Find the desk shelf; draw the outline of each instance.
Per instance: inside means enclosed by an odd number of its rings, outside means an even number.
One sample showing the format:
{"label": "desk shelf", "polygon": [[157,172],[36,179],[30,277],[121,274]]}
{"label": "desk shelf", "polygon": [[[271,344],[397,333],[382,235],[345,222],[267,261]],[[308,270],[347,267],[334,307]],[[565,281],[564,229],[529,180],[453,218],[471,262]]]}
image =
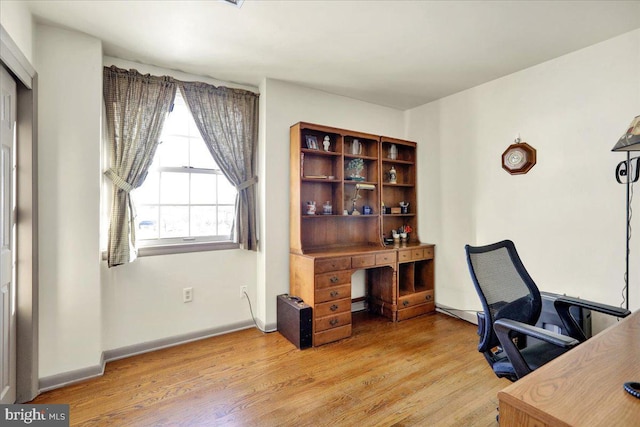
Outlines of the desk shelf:
{"label": "desk shelf", "polygon": [[[327,265],[336,265],[330,274],[365,269],[369,306],[380,308],[380,313],[394,321],[407,318],[433,310],[433,245],[421,245],[418,235],[416,184],[417,146],[414,142],[360,132],[301,122],[290,127],[290,135],[290,294],[298,296],[311,306],[319,304],[318,296],[326,291],[318,288],[319,279],[324,284]],[[323,318],[315,330],[314,346],[346,337],[351,327],[344,322],[345,313],[335,318]],[[409,237],[411,244],[407,248],[384,246],[384,238],[392,237],[392,231],[405,226],[412,228]],[[400,208],[400,201],[409,203],[409,213],[386,213],[386,207]],[[343,298],[346,281],[341,273],[336,278],[338,289],[331,289]],[[323,206],[327,201],[332,205],[332,214],[323,215]],[[308,215],[308,202],[315,202],[315,215]],[[358,172],[352,169],[354,163],[361,163],[363,169]],[[364,206],[371,208],[371,214],[364,215]],[[392,167],[395,172],[395,183],[389,173]],[[326,136],[330,142],[326,150],[323,144]],[[353,176],[362,176],[362,180],[349,179]],[[355,208],[361,215],[353,215],[355,197]],[[410,258],[401,260],[402,255]]]}

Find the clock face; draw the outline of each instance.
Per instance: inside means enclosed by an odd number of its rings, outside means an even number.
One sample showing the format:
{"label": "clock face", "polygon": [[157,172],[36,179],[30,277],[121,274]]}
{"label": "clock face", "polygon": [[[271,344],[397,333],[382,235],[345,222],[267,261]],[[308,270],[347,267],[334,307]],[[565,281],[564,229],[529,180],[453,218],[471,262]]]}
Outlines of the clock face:
{"label": "clock face", "polygon": [[527,154],[522,150],[518,148],[513,149],[509,150],[505,153],[504,161],[504,165],[511,170],[521,168],[527,161]]}
{"label": "clock face", "polygon": [[526,174],[536,163],[536,150],[526,143],[516,143],[508,147],[502,155],[502,167],[509,173],[513,175],[518,174]]}

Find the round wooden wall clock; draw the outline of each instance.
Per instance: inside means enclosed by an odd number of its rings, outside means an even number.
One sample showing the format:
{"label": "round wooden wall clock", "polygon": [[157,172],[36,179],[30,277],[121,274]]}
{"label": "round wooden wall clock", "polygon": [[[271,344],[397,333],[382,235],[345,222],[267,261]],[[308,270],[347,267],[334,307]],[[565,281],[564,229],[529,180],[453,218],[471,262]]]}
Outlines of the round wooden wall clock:
{"label": "round wooden wall clock", "polygon": [[514,144],[509,146],[502,155],[502,167],[509,173],[513,175],[527,173],[536,163],[536,150],[525,142],[520,142],[520,138],[517,138]]}

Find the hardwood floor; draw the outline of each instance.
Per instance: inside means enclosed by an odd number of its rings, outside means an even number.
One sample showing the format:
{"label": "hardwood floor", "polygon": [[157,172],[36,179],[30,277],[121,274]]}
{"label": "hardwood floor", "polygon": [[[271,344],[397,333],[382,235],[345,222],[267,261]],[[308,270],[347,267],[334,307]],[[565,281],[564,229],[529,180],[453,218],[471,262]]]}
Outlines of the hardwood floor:
{"label": "hardwood floor", "polygon": [[431,314],[397,323],[366,313],[354,314],[352,336],[339,342],[300,351],[278,333],[264,334],[256,329],[250,329],[108,363],[103,377],[44,393],[30,403],[69,403],[71,425],[78,426],[291,426],[351,426],[361,424],[372,426],[496,426],[497,392],[511,383],[495,377],[482,355],[476,351],[477,339],[474,325],[442,314]]}

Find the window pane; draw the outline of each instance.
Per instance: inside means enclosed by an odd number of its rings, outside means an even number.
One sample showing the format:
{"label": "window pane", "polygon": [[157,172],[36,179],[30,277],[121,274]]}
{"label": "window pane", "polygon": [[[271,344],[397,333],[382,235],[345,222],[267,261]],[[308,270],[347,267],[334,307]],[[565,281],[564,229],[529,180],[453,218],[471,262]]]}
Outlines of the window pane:
{"label": "window pane", "polygon": [[162,204],[189,204],[189,173],[162,172],[160,175],[161,201]]}
{"label": "window pane", "polygon": [[197,237],[198,236],[212,236],[216,235],[216,210],[215,206],[195,206],[191,208],[191,236]]}
{"label": "window pane", "polygon": [[147,245],[174,243],[176,240],[164,241],[162,239],[179,239],[187,237],[195,237],[202,241],[213,240],[217,240],[221,237],[230,238],[235,215],[235,205],[236,191],[223,175],[215,173],[204,173],[184,166],[215,171],[219,169],[203,140],[187,107],[178,90],[173,111],[167,118],[156,154],[147,178],[141,187],[133,192],[133,201],[137,209],[136,228],[136,237]]}
{"label": "window pane", "polygon": [[223,175],[219,175],[218,182],[218,203],[223,204],[229,204],[234,205],[235,203],[237,191],[236,190]]}
{"label": "window pane", "polygon": [[141,240],[148,239],[158,239],[158,206],[142,206],[137,208],[137,216],[136,221],[137,225],[136,238]]}
{"label": "window pane", "polygon": [[189,140],[185,137],[172,136],[164,138],[163,142],[159,145],[156,154],[160,159],[158,166],[165,167],[180,167],[189,165],[188,148]]}
{"label": "window pane", "polygon": [[191,153],[190,157],[191,161],[190,167],[191,166],[198,168],[214,169],[218,168],[210,152],[201,138],[192,138],[190,142],[191,144]]}
{"label": "window pane", "polygon": [[161,206],[160,211],[160,238],[183,237],[187,237],[189,234],[188,226],[189,218],[189,208],[181,206]]}
{"label": "window pane", "polygon": [[149,171],[148,175],[143,184],[139,188],[134,190],[132,194],[135,205],[144,204],[155,204],[159,203],[159,177],[157,172]]}
{"label": "window pane", "polygon": [[185,125],[183,124],[187,121],[192,119],[187,107],[183,103],[182,99],[178,99],[178,94],[176,94],[175,105],[173,110],[167,117],[163,126],[162,134],[165,136],[176,134],[182,134],[184,130]]}
{"label": "window pane", "polygon": [[216,203],[215,196],[216,187],[215,189],[216,175],[210,174],[191,174],[191,204],[212,204]]}
{"label": "window pane", "polygon": [[233,224],[235,213],[234,206],[218,206],[218,235],[230,236]]}

